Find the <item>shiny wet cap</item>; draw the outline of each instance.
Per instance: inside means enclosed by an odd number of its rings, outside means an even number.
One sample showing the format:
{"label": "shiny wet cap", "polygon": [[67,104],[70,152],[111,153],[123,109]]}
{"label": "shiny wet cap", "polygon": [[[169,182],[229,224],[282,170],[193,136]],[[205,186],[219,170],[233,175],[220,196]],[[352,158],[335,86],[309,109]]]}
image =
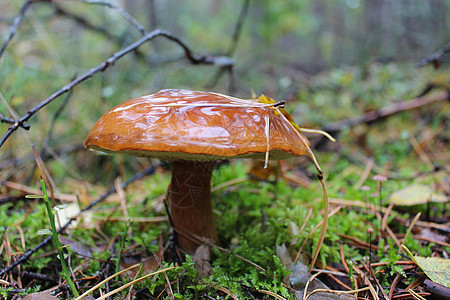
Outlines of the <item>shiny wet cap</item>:
{"label": "shiny wet cap", "polygon": [[85,148],[109,153],[114,152],[126,153],[130,155],[150,157],[166,160],[186,160],[203,161],[232,158],[257,158],[264,159],[267,151],[271,160],[286,159],[294,156],[309,155],[309,141],[295,129],[292,125],[274,106],[250,100],[244,100],[216,93],[171,89],[129,100],[115,107],[102,116],[90,131],[84,143]]}

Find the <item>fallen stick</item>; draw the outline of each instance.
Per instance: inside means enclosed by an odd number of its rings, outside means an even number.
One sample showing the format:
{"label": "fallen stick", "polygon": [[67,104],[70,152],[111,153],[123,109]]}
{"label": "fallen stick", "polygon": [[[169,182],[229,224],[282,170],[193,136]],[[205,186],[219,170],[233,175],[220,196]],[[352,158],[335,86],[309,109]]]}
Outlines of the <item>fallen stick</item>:
{"label": "fallen stick", "polygon": [[[49,236],[33,248],[29,250],[21,256],[13,263],[9,266],[3,269],[0,269],[0,276],[1,276],[10,272],[17,266],[25,261],[41,248],[45,245],[51,241],[52,237]],[[160,164],[156,164],[152,166],[137,174],[124,183],[122,184],[122,188],[126,188],[131,183],[155,172],[156,168],[160,166]],[[112,187],[111,189],[101,196],[96,200],[92,202],[87,206],[83,208],[80,212],[81,213],[90,209],[105,199],[110,195],[116,192],[116,188]],[[58,234],[65,230],[69,226],[73,220],[74,220],[79,216],[76,216],[71,219],[58,230]]]}
{"label": "fallen stick", "polygon": [[379,109],[368,112],[363,115],[329,124],[322,128],[325,131],[331,134],[339,132],[345,128],[354,126],[360,124],[366,123],[367,124],[376,121],[378,121],[392,115],[409,110],[414,109],[428,105],[437,102],[448,100],[450,99],[450,91],[442,91],[440,92],[425,96],[418,97],[414,99],[410,100],[406,100],[399,102],[383,107]]}
{"label": "fallen stick", "polygon": [[440,59],[447,53],[450,52],[450,42],[446,42],[448,43],[445,45],[440,49],[434,53],[423,59],[415,66],[418,67],[422,67],[428,64],[433,63],[436,69],[438,68],[440,63]]}

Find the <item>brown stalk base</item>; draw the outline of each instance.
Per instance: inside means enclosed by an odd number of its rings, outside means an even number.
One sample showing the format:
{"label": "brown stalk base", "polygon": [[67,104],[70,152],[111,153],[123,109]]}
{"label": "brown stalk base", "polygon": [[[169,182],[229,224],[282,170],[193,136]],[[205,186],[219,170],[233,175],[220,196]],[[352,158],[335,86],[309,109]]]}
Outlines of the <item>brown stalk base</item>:
{"label": "brown stalk base", "polygon": [[183,250],[189,253],[194,253],[195,250],[202,242],[195,242],[193,239],[186,237],[194,234],[208,239],[215,243],[218,241],[213,218],[211,198],[211,176],[215,162],[176,161],[173,164],[172,180],[169,189],[169,209],[173,224],[176,231],[179,245]]}

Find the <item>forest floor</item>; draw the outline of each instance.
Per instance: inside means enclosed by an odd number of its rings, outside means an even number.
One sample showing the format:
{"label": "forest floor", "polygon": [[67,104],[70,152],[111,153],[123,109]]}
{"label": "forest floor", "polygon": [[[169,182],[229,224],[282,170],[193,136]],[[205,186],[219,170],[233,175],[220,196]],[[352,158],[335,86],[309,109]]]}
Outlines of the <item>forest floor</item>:
{"label": "forest floor", "polygon": [[[383,85],[384,91],[397,90],[410,82],[411,78],[398,76],[399,65],[372,65],[366,78],[358,78],[359,68],[337,69],[311,78],[309,88],[299,92],[297,99],[289,103],[293,117],[307,115],[310,124],[321,123],[322,119],[335,118],[322,127],[338,139],[334,143],[321,136],[308,134],[313,149],[323,170],[330,197],[329,222],[324,244],[313,272],[327,287],[312,281],[305,271],[318,240],[320,223],[323,218],[323,197],[313,164],[306,158],[271,163],[268,170],[263,170],[262,163],[244,160],[226,161],[216,167],[212,180],[215,218],[221,247],[211,245],[191,256],[183,254],[174,242],[164,207],[164,200],[170,177],[168,165],[141,158],[100,156],[77,147],[65,153],[61,149],[56,156],[45,155],[36,168],[22,167],[23,161],[3,160],[0,214],[2,222],[0,251],[2,298],[16,299],[25,294],[40,295],[42,299],[69,298],[74,296],[67,284],[50,234],[51,230],[39,183],[39,175],[55,186],[47,194],[55,193],[53,203],[57,219],[59,241],[63,246],[75,288],[81,294],[89,290],[96,298],[117,293],[113,298],[123,298],[129,295],[137,299],[220,299],[228,297],[234,299],[303,299],[304,294],[321,295],[326,299],[341,292],[352,297],[375,299],[418,299],[448,295],[449,214],[446,205],[448,194],[448,93],[439,85],[419,97],[373,103],[374,98],[393,99],[396,95],[378,96],[376,86]],[[80,176],[61,176],[72,168],[92,171],[87,181]],[[119,175],[115,179],[105,174],[105,170]],[[406,110],[411,103],[417,103],[416,108]],[[141,170],[137,177],[132,177],[134,170]],[[118,270],[129,269],[114,277]],[[306,104],[302,99],[315,99]],[[323,109],[335,106],[333,111]],[[327,111],[323,115],[314,111]]]}
{"label": "forest floor", "polygon": [[[236,30],[229,38],[231,47],[221,55],[198,55],[177,37],[161,30],[148,32],[131,16],[118,7],[103,1],[88,1],[67,7],[48,1],[28,1],[20,9],[15,1],[8,4],[8,35],[0,53],[0,129],[4,134],[0,142],[0,299],[186,299],[450,299],[450,215],[448,211],[449,179],[449,71],[439,61],[438,52],[420,68],[409,62],[400,63],[368,61],[361,65],[309,72],[300,65],[286,63],[277,51],[257,61],[258,53],[250,38],[245,46],[253,50],[235,52],[250,2],[245,0],[238,16],[232,15]],[[324,195],[314,163],[307,157],[271,162],[265,171],[261,161],[228,160],[217,163],[212,176],[212,198],[219,246],[201,239],[202,245],[194,255],[188,255],[179,248],[168,218],[164,202],[170,180],[170,163],[122,155],[105,155],[86,150],[82,145],[86,135],[99,117],[122,101],[153,92],[163,87],[218,91],[249,98],[254,90],[286,102],[286,109],[300,127],[325,130],[335,138],[335,143],[319,134],[305,132],[322,170],[328,191],[329,211],[325,212]],[[194,23],[190,42],[197,48],[228,44],[212,28],[208,28],[209,39],[195,33],[201,29]],[[328,218],[327,230],[316,264],[310,265],[320,238],[320,227],[327,212]]]}

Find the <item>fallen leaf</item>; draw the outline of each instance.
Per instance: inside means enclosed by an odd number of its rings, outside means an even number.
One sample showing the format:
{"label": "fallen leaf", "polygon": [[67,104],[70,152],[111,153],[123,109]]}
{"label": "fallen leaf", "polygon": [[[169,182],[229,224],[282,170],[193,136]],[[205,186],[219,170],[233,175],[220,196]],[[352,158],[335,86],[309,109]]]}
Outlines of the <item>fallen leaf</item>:
{"label": "fallen leaf", "polygon": [[269,164],[265,169],[265,162],[263,161],[257,160],[253,160],[251,166],[250,170],[248,171],[248,175],[250,175],[250,178],[253,179],[269,181],[273,181],[277,179],[277,168],[276,168],[271,164]]}
{"label": "fallen leaf", "polygon": [[58,300],[58,297],[50,295],[50,291],[43,291],[45,292],[41,292],[29,294],[24,297],[23,300]]}
{"label": "fallen leaf", "polygon": [[208,245],[200,245],[195,251],[194,255],[192,257],[193,260],[195,265],[195,269],[199,272],[199,277],[201,278],[210,276],[212,273],[212,268],[210,262],[210,249]]}
{"label": "fallen leaf", "polygon": [[447,238],[449,238],[445,235],[442,235],[428,228],[424,228],[420,230],[420,234],[414,235],[415,236],[424,238],[430,240],[430,241],[447,242]]}
{"label": "fallen leaf", "polygon": [[425,273],[432,281],[442,285],[450,288],[450,259],[444,259],[435,257],[431,257],[425,258],[427,257],[414,256],[414,260],[416,263]]}
{"label": "fallen leaf", "polygon": [[151,273],[158,269],[159,265],[159,264],[155,257],[149,257],[141,260],[135,259],[125,259],[124,257],[120,263],[120,269],[122,270],[130,267],[137,263],[141,262],[141,267],[136,268],[129,270],[124,273],[125,274],[129,275],[131,278],[135,278],[137,275],[139,271],[141,275],[142,274],[146,274]]}
{"label": "fallen leaf", "polygon": [[100,249],[93,249],[90,247],[79,242],[73,240],[61,235],[59,235],[59,239],[62,245],[68,245],[70,249],[76,253],[81,255],[85,257],[91,257],[92,255],[92,250],[97,251],[95,250],[100,251]]}
{"label": "fallen leaf", "polygon": [[[311,276],[311,275],[308,271],[308,266],[300,262],[294,263],[292,257],[290,256],[288,248],[283,244],[280,246],[276,245],[277,252],[277,256],[279,257],[282,264],[288,268],[286,269],[292,272],[283,279],[285,283],[295,290],[295,294],[297,299],[303,299],[303,295],[305,287]],[[336,300],[341,299],[347,300],[356,299],[355,295],[342,294],[340,295],[323,292],[313,294],[309,299],[316,300],[331,300],[329,299]],[[323,289],[327,290],[329,289],[326,285],[316,278],[312,280],[308,286],[308,294],[314,290],[319,289]]]}
{"label": "fallen leaf", "polygon": [[429,186],[421,184],[412,184],[402,189],[397,191],[390,196],[390,203],[400,206],[412,206],[414,205],[425,204],[429,202],[447,202],[447,197],[440,193],[434,192]]}
{"label": "fallen leaf", "polygon": [[128,275],[133,278],[136,277],[138,272],[142,274],[146,274],[151,273],[157,269],[162,266],[160,265],[163,260],[164,250],[162,243],[162,235],[159,238],[159,245],[158,252],[154,255],[150,257],[142,259],[142,256],[134,257],[123,257],[120,263],[120,269],[125,269],[130,267],[137,263],[141,262],[141,267],[132,269],[125,272]]}

